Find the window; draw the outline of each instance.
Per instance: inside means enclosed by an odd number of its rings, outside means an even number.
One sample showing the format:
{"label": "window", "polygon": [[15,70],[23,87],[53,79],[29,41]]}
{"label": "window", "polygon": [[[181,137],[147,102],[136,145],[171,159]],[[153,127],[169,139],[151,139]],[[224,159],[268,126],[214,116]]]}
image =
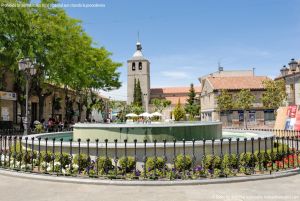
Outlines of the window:
{"label": "window", "polygon": [[142,70],[142,62],[139,62],[139,70]]}
{"label": "window", "polygon": [[132,63],[132,71],[135,71],[136,67],[135,68],[135,63]]}

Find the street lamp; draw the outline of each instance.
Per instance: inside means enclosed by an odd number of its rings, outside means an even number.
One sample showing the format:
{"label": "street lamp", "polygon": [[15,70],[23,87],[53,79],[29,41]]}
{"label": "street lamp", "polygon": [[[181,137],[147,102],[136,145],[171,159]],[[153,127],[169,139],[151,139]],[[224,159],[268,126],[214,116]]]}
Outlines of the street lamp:
{"label": "street lamp", "polygon": [[26,59],[21,59],[19,62],[19,70],[24,72],[26,79],[26,107],[24,123],[25,127],[24,128],[24,134],[27,135],[28,133],[28,98],[29,84],[30,76],[32,76],[36,74],[35,61],[33,62],[28,58],[24,58]]}
{"label": "street lamp", "polygon": [[296,104],[296,97],[295,82],[295,72],[298,65],[299,64],[295,61],[296,60],[292,58],[290,62],[289,63],[290,70],[292,71],[293,75],[293,88],[294,98],[293,96],[294,100],[294,104]]}

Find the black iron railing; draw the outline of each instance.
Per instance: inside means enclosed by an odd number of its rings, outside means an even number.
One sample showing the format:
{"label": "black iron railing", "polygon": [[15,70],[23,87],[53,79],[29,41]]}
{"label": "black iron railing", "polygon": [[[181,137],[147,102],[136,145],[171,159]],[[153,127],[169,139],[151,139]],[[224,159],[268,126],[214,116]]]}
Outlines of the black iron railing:
{"label": "black iron railing", "polygon": [[97,177],[114,179],[190,179],[224,177],[258,174],[270,174],[275,171],[298,168],[300,160],[299,153],[299,138],[296,134],[295,136],[242,139],[198,140],[193,140],[188,142],[184,140],[167,142],[166,140],[149,142],[146,140],[138,143],[136,139],[132,142],[114,140],[112,143],[107,140],[102,141],[97,139],[92,142],[88,139],[83,141],[81,139],[65,141],[63,139],[47,138],[44,139],[27,136],[0,136],[0,168],[45,174],[66,175],[85,177]]}
{"label": "black iron railing", "polygon": [[[22,136],[24,133],[24,129],[0,129],[0,135],[5,136]],[[48,131],[48,130],[43,131],[43,133],[49,133],[60,132],[73,131],[73,128],[71,127],[69,128],[56,128]],[[29,129],[28,132],[29,136],[31,134],[35,134],[39,133],[37,131],[33,129]]]}

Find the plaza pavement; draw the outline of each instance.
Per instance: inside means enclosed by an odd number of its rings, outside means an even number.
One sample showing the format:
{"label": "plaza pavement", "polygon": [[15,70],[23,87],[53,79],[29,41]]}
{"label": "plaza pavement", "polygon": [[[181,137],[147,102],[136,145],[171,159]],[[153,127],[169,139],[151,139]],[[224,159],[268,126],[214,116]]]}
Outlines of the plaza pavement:
{"label": "plaza pavement", "polygon": [[120,186],[102,185],[80,184],[65,183],[26,179],[22,178],[11,177],[0,175],[0,201],[97,201],[147,201],[184,201],[207,200],[213,200],[244,201],[269,200],[276,201],[291,200],[300,201],[300,175],[266,180],[254,181],[235,183],[203,185],[181,186]]}

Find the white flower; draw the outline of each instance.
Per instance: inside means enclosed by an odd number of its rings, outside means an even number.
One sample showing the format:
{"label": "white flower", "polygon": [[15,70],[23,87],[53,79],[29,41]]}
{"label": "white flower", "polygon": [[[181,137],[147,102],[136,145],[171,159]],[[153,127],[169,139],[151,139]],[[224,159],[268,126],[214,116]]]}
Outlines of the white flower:
{"label": "white flower", "polygon": [[64,169],[62,169],[62,174],[66,174],[66,170]]}
{"label": "white flower", "polygon": [[46,169],[48,172],[51,171],[51,167],[47,167],[47,169]]}

